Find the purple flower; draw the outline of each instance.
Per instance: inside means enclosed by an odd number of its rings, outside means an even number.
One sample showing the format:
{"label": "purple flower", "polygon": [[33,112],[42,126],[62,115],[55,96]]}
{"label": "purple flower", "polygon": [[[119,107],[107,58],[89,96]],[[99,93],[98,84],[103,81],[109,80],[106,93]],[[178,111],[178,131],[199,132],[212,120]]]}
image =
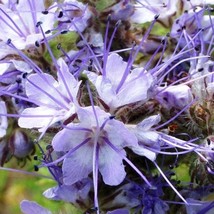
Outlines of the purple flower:
{"label": "purple flower", "polygon": [[130,72],[128,68],[129,64],[124,61],[118,54],[112,52],[108,57],[106,64],[105,73],[103,70],[102,76],[88,71],[84,71],[87,75],[90,81],[94,84],[96,88],[100,98],[109,106],[111,110],[113,110],[121,106],[133,103],[138,101],[145,102],[149,99],[149,92],[152,87],[154,83],[154,79],[152,75],[145,71],[143,73],[143,68],[138,68],[131,70]]}
{"label": "purple flower", "polygon": [[[77,112],[80,123],[70,123],[61,131],[57,133],[53,139],[52,144],[55,151],[59,151],[68,152],[68,154],[65,158],[62,165],[63,175],[63,180],[65,185],[71,185],[83,179],[88,177],[89,173],[91,173],[94,167],[99,169],[105,183],[109,185],[118,185],[123,181],[126,175],[124,168],[122,155],[125,156],[125,152],[124,147],[134,145],[137,143],[137,138],[126,129],[123,123],[111,118],[110,114],[106,113],[98,107],[94,107],[94,113],[92,107],[87,107],[83,108],[79,108]],[[111,144],[118,149],[118,153],[112,149]],[[76,152],[71,152],[73,150]]]}
{"label": "purple flower", "polygon": [[63,59],[59,59],[58,64],[59,68],[57,73],[58,81],[55,80],[51,75],[43,73],[41,74],[32,74],[27,78],[26,83],[26,93],[29,99],[39,107],[27,108],[22,112],[18,122],[20,127],[27,128],[41,128],[40,131],[42,131],[42,128],[47,128],[53,124],[59,121],[64,121],[76,112],[76,107],[77,103],[76,98],[79,88],[80,84],[69,71],[68,67]]}
{"label": "purple flower", "polygon": [[56,8],[50,10],[48,14],[41,13],[45,10],[44,1],[25,0],[21,0],[16,4],[10,1],[7,5],[0,4],[0,39],[5,42],[9,39],[11,39],[16,48],[20,49],[24,49],[30,45],[34,45],[36,41],[40,41],[44,37],[40,31],[36,26],[37,22],[43,22],[43,28],[44,32],[48,30],[52,29],[55,21],[54,18],[54,13]]}
{"label": "purple flower", "polygon": [[35,202],[26,200],[23,200],[20,204],[21,211],[25,214],[39,214],[37,213],[42,214],[52,214],[52,212],[44,208]]}

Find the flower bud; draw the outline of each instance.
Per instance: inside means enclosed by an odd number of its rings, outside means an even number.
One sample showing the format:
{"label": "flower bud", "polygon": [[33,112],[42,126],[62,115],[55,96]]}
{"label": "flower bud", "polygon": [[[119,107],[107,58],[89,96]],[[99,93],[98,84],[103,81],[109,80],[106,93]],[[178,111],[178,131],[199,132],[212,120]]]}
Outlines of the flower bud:
{"label": "flower bud", "polygon": [[33,142],[29,139],[25,132],[17,128],[11,136],[9,140],[9,148],[10,148],[12,153],[16,158],[21,159],[26,157],[31,154],[33,154],[35,149]]}

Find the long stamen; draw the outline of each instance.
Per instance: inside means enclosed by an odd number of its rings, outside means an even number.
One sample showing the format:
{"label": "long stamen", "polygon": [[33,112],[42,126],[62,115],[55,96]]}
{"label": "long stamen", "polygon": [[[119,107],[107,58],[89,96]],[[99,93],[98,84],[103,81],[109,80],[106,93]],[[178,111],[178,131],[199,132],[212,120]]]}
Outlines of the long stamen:
{"label": "long stamen", "polygon": [[15,28],[12,26],[2,18],[2,17],[1,15],[0,19],[6,24],[15,32],[20,36],[25,37],[25,35],[18,26],[12,19],[9,15],[5,13],[5,11],[0,8],[0,10],[9,20],[15,27]]}
{"label": "long stamen", "polygon": [[49,176],[47,176],[40,174],[32,172],[30,172],[22,170],[19,169],[19,170],[11,168],[1,167],[0,166],[0,170],[8,171],[13,172],[19,173],[23,174],[28,175],[39,177],[45,178],[53,180],[53,178]]}
{"label": "long stamen", "polygon": [[156,162],[153,162],[156,167],[160,173],[169,185],[179,197],[185,204],[189,204],[188,203],[183,197],[172,184],[168,179],[160,168],[157,164]]}

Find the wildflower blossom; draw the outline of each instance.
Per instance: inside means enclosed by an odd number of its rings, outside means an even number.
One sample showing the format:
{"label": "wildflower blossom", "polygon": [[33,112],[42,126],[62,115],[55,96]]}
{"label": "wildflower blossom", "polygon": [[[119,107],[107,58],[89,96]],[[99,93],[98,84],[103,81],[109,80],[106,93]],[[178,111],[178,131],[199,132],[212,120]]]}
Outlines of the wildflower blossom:
{"label": "wildflower blossom", "polygon": [[146,102],[149,98],[149,93],[154,83],[154,78],[151,74],[147,72],[143,72],[143,68],[139,68],[133,69],[130,73],[129,71],[128,64],[122,60],[122,59],[118,54],[112,53],[108,58],[106,64],[106,73],[103,73],[100,75],[87,71],[84,72],[88,77],[90,81],[94,84],[101,99],[113,110],[121,106],[139,101]]}
{"label": "wildflower blossom", "polygon": [[[21,117],[19,120],[19,126],[25,128],[46,128],[50,126],[58,121],[64,121],[76,112],[75,106],[77,103],[76,98],[79,88],[81,82],[78,82],[69,71],[67,66],[63,60],[64,59],[59,59],[58,62],[59,70],[57,74],[58,80],[57,82],[51,75],[47,74],[31,74],[27,80],[26,85],[26,95],[39,107],[27,108],[22,112],[22,116],[27,115],[29,117]],[[43,86],[46,85],[45,91]]]}
{"label": "wildflower blossom", "polygon": [[25,49],[27,46],[34,45],[36,41],[40,41],[43,37],[42,34],[36,26],[38,22],[43,22],[43,29],[45,32],[53,28],[54,20],[54,13],[55,9],[51,10],[48,14],[41,13],[45,10],[44,1],[35,2],[34,0],[26,1],[28,0],[22,0],[15,4],[9,0],[8,5],[0,4],[0,18],[1,16],[0,23],[0,39],[5,42],[9,39],[13,40],[14,45],[19,49]]}
{"label": "wildflower blossom", "polygon": [[[80,180],[87,177],[94,167],[93,158],[96,155],[96,167],[98,167],[105,183],[109,185],[118,185],[123,181],[126,175],[122,161],[124,159],[117,152],[113,151],[109,144],[113,144],[125,157],[124,147],[136,144],[137,140],[135,136],[128,131],[122,123],[114,119],[110,119],[110,114],[106,113],[97,107],[95,107],[97,118],[93,115],[93,111],[92,107],[87,107],[83,108],[79,108],[77,112],[80,122],[76,124],[71,123],[64,129],[56,134],[53,140],[52,144],[55,151],[61,151],[68,152],[77,147],[82,146],[64,159],[62,168],[63,172],[63,180],[65,185],[71,185]],[[63,139],[63,142],[60,140]]]}

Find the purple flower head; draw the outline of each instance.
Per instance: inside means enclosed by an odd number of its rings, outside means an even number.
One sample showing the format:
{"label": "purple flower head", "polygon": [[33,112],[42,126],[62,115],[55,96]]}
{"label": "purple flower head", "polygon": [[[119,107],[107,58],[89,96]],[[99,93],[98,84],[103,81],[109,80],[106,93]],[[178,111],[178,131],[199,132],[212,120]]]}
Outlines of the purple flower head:
{"label": "purple flower head", "polygon": [[34,45],[36,41],[40,41],[44,37],[40,31],[35,25],[39,22],[43,22],[43,30],[46,31],[52,29],[54,24],[54,13],[55,9],[50,9],[47,15],[42,12],[45,11],[44,1],[25,0],[21,0],[17,2],[19,3],[14,4],[14,2],[8,1],[11,2],[6,5],[0,4],[0,39],[7,43],[7,39],[11,39],[14,45],[19,49],[25,49],[27,46]]}
{"label": "purple flower head", "polygon": [[[136,137],[126,129],[123,123],[111,118],[110,114],[109,114],[97,107],[93,107],[97,115],[95,119],[92,107],[87,107],[83,108],[79,108],[77,112],[80,123],[70,123],[61,131],[57,133],[53,139],[52,145],[55,151],[61,151],[68,152],[63,162],[62,171],[63,169],[63,181],[65,185],[71,185],[83,179],[88,177],[89,173],[91,173],[94,167],[97,167],[103,178],[104,183],[111,185],[118,185],[124,180],[126,173],[124,169],[123,160],[120,154],[125,155],[124,147],[134,145],[137,143]],[[118,149],[118,153],[112,149],[111,144]],[[73,150],[76,152],[71,152]]]}
{"label": "purple flower head", "polygon": [[23,200],[20,204],[21,212],[22,210],[23,214],[39,214],[37,213],[42,214],[52,214],[52,212],[44,208],[35,202],[26,200]]}
{"label": "purple flower head", "polygon": [[108,57],[106,64],[105,72],[100,75],[87,71],[83,72],[88,76],[89,80],[93,83],[96,88],[100,98],[103,101],[109,106],[112,111],[119,107],[125,105],[133,103],[139,101],[146,102],[149,98],[149,92],[154,84],[154,80],[153,76],[149,73],[145,71],[143,73],[143,68],[136,68],[129,72],[129,64],[123,61],[122,57],[115,53],[111,53]]}
{"label": "purple flower head", "polygon": [[67,119],[75,113],[76,111],[77,100],[76,99],[80,84],[69,71],[67,66],[63,59],[59,59],[58,64],[59,68],[57,73],[58,81],[55,80],[51,75],[43,73],[31,74],[26,80],[26,94],[31,101],[39,107],[27,108],[22,112],[18,122],[20,127],[27,128],[40,128],[40,131],[47,128],[53,124],[59,121],[63,121]]}

